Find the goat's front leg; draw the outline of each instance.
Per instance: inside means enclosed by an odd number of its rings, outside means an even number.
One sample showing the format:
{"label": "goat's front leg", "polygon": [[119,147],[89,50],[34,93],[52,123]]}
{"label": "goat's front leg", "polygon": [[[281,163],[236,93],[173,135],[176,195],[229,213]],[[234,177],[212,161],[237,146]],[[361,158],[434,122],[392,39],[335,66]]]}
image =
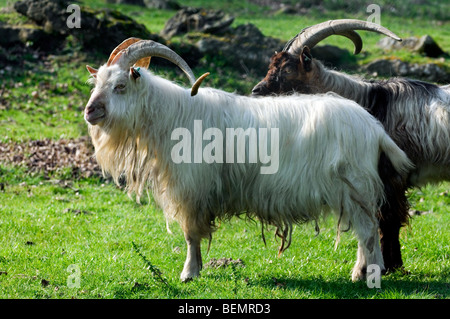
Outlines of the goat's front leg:
{"label": "goat's front leg", "polygon": [[185,232],[185,238],[187,245],[187,255],[183,270],[181,274],[181,281],[186,282],[190,280],[195,277],[199,276],[200,271],[202,268],[202,259],[200,246],[201,238],[197,236],[190,235]]}

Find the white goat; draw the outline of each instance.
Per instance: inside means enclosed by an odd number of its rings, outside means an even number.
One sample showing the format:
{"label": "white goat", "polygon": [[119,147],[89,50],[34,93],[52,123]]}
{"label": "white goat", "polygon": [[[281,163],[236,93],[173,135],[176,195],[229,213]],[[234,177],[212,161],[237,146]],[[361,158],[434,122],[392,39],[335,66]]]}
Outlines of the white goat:
{"label": "white goat", "polygon": [[[202,265],[200,246],[202,238],[210,239],[217,219],[229,218],[235,215],[246,214],[266,224],[274,225],[282,241],[280,252],[289,246],[293,224],[310,220],[316,221],[327,212],[334,212],[339,219],[338,225],[352,226],[358,239],[357,261],[352,274],[352,280],[363,279],[368,264],[376,264],[383,270],[383,261],[379,244],[377,213],[383,198],[383,186],[377,172],[377,166],[381,152],[385,152],[398,172],[406,173],[412,165],[406,156],[385,133],[381,125],[356,103],[334,95],[302,96],[254,99],[213,89],[200,89],[195,97],[190,96],[190,91],[152,74],[144,69],[139,70],[132,65],[146,66],[141,59],[154,55],[163,56],[179,65],[188,75],[193,83],[195,79],[187,65],[167,47],[154,42],[135,39],[118,47],[112,54],[108,63],[97,70],[89,67],[95,87],[85,110],[85,116],[96,152],[96,158],[102,168],[118,182],[120,176],[125,176],[128,190],[140,196],[146,186],[150,187],[156,200],[162,208],[167,219],[177,221],[183,229],[187,245],[187,258],[180,278],[185,281],[199,275]],[[278,156],[275,174],[261,174],[261,170],[267,162],[267,157],[233,163],[220,150],[225,144],[226,152],[240,152],[238,147],[229,148],[229,136],[225,141],[206,132],[228,132],[229,128],[246,130],[237,136],[238,140],[247,132],[256,132],[259,147],[268,148]],[[201,121],[204,132],[200,132],[200,142],[194,140],[193,150],[216,160],[183,161],[177,165],[174,160],[174,150],[180,143],[174,133],[181,129],[195,134],[197,121]],[[252,145],[246,145],[245,159],[252,158]],[[190,154],[191,146],[182,150]]]}

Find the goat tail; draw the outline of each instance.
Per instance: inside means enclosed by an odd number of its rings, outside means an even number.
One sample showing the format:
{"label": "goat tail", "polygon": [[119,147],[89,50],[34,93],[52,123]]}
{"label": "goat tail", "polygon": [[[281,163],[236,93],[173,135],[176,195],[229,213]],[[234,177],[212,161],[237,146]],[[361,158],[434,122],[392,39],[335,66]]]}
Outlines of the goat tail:
{"label": "goat tail", "polygon": [[406,177],[409,171],[414,168],[414,165],[407,156],[395,143],[386,133],[381,136],[380,142],[380,147],[382,152],[384,152],[391,162],[394,168],[398,173],[404,177]]}

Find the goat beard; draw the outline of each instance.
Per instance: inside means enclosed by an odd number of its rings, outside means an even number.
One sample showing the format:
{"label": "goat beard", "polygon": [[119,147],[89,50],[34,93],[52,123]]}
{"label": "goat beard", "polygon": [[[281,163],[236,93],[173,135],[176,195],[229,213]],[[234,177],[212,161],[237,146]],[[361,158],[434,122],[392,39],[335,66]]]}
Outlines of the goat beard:
{"label": "goat beard", "polygon": [[118,186],[122,186],[125,181],[127,193],[131,196],[135,192],[138,203],[147,183],[152,180],[158,170],[156,166],[156,158],[148,140],[142,136],[138,130],[130,128],[115,124],[116,125],[98,126],[89,125],[89,131],[95,150],[95,157],[102,170],[104,176],[110,175]]}

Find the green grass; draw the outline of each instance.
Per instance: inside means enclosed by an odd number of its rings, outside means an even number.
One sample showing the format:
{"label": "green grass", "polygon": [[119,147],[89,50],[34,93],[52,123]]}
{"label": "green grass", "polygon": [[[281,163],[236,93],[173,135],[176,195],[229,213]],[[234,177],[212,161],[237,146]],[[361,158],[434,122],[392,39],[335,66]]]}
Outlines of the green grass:
{"label": "green grass", "polygon": [[[7,164],[0,164],[0,298],[264,298],[424,298],[431,299],[450,298],[450,234],[448,230],[450,215],[450,182],[411,191],[410,198],[414,209],[430,212],[413,218],[410,227],[402,229],[401,238],[403,259],[409,274],[395,273],[383,277],[381,289],[368,289],[365,283],[351,283],[350,276],[356,257],[356,240],[351,233],[343,234],[337,250],[333,250],[336,232],[335,221],[330,219],[321,224],[321,232],[317,237],[312,224],[295,226],[291,247],[279,258],[277,254],[279,244],[270,231],[266,231],[267,247],[261,239],[260,225],[237,218],[222,224],[214,235],[210,252],[206,254],[207,242],[202,247],[204,264],[212,258],[242,259],[245,265],[218,269],[205,268],[196,280],[183,285],[179,280],[186,253],[184,237],[178,225],[172,225],[173,236],[167,233],[163,214],[149,197],[140,205],[131,200],[121,189],[99,177],[73,180],[68,169],[63,169],[49,176],[39,173],[30,174],[27,169]],[[88,134],[81,112],[89,97],[88,75],[85,64],[97,67],[106,57],[88,57],[69,45],[64,51],[65,55],[52,57],[44,64],[32,57],[27,57],[27,69],[0,76],[0,141],[24,141],[47,138],[74,138]],[[329,11],[325,14],[314,13],[302,16],[268,14],[267,9],[236,0],[217,2],[202,0],[178,1],[185,5],[220,8],[236,15],[235,25],[251,22],[261,29],[264,34],[288,40],[305,26],[336,18],[366,18],[364,12]],[[450,51],[450,23],[407,16],[398,17],[383,13],[380,22],[401,36],[431,34],[446,51]],[[209,57],[194,69],[195,75],[210,71],[220,76],[208,78],[206,85],[230,91],[248,92],[259,79],[247,77],[234,70],[221,67],[221,62]],[[134,6],[113,5],[99,1],[83,1],[95,8],[120,8],[123,13],[131,15],[153,32],[159,32],[174,12],[161,10],[140,10]],[[358,64],[380,57],[399,57],[416,62],[448,63],[404,52],[384,53],[374,45],[382,36],[363,31],[364,50],[358,58]],[[153,72],[187,85],[185,77],[172,68],[154,67]],[[68,281],[72,273],[66,271],[71,264],[80,269],[80,288],[69,288]],[[353,50],[349,40],[333,37],[324,42]],[[17,14],[0,14],[0,22],[25,23]],[[0,0],[0,8],[10,1]]]}
{"label": "green grass", "polygon": [[[89,64],[96,67],[107,58],[81,55],[79,49],[71,47],[69,42],[65,56],[50,59],[51,66],[41,64],[34,57],[28,57],[27,65],[30,67],[26,71],[10,76],[0,76],[0,88],[6,87],[3,97],[7,102],[6,108],[0,104],[0,141],[10,140],[21,141],[48,137],[54,139],[75,137],[86,134],[86,128],[81,115],[89,96],[90,87],[86,83],[88,75],[84,65]],[[308,14],[304,16],[268,13],[268,10],[243,1],[225,1],[185,0],[179,2],[184,5],[222,9],[236,16],[234,26],[245,23],[253,23],[267,35],[287,40],[306,26],[322,22],[328,19],[349,18],[366,19],[367,15],[364,10],[355,12],[346,12],[342,10],[329,10],[325,13]],[[402,37],[416,35],[431,34],[445,51],[450,51],[450,22],[410,17],[399,17],[382,11],[381,23]],[[223,89],[227,91],[247,94],[261,78],[250,74],[243,74],[236,70],[222,67],[221,62],[210,56],[203,59],[198,67],[194,68],[194,74],[213,73],[206,81],[204,85]],[[436,63],[450,70],[449,60],[433,59],[405,51],[384,52],[375,45],[381,39],[381,35],[369,32],[361,31],[364,42],[363,52],[357,56],[357,64],[367,63],[377,58],[400,58],[406,61],[418,63]],[[97,9],[107,7],[129,14],[156,34],[162,30],[167,19],[174,15],[174,11],[149,9],[141,10],[137,6],[108,4],[101,0],[81,2]],[[186,77],[173,68],[153,66],[153,72],[187,85]],[[353,51],[352,43],[345,38],[336,36],[327,39],[322,42],[332,44]],[[2,13],[0,17],[0,21],[7,21],[13,24],[24,22],[20,15],[12,13]],[[31,97],[34,91],[43,92],[36,98]],[[0,0],[0,6],[4,6],[11,1]],[[181,41],[182,37],[175,37],[173,41]]]}
{"label": "green grass", "polygon": [[[349,276],[356,257],[356,240],[351,233],[343,233],[338,249],[334,251],[335,221],[330,219],[321,224],[320,234],[316,236],[313,224],[295,226],[292,246],[280,257],[276,256],[279,243],[266,231],[267,247],[263,244],[259,226],[253,222],[237,219],[222,224],[214,235],[210,252],[206,254],[207,241],[202,244],[204,264],[212,258],[224,258],[243,259],[244,265],[218,269],[204,268],[200,278],[183,285],[179,280],[186,252],[183,234],[177,225],[172,225],[173,235],[167,234],[162,212],[155,207],[151,197],[139,206],[117,187],[97,178],[75,181],[60,180],[57,175],[49,180],[40,175],[26,176],[20,169],[1,167],[0,181],[5,186],[0,195],[0,273],[0,298],[258,298],[449,298],[450,238],[447,228],[450,219],[450,197],[441,193],[449,190],[449,183],[438,187],[427,187],[411,197],[415,207],[433,212],[413,218],[411,228],[405,228],[401,235],[402,251],[406,268],[411,274],[394,273],[383,278],[381,289],[369,289],[364,282],[352,283]],[[70,288],[67,283],[71,273],[66,270],[71,264],[80,268],[80,288]],[[160,272],[160,277],[154,275]]]}
{"label": "green grass", "polygon": [[12,140],[18,141],[47,138],[57,139],[62,138],[71,138],[87,134],[86,126],[83,122],[83,110],[88,98],[90,88],[86,82],[88,78],[84,61],[70,57],[55,57],[50,60],[51,66],[45,66],[33,60],[28,63],[34,67],[21,73],[15,73],[11,76],[2,78],[0,89],[4,89],[2,99],[6,102],[4,106],[0,105],[0,141]]}

